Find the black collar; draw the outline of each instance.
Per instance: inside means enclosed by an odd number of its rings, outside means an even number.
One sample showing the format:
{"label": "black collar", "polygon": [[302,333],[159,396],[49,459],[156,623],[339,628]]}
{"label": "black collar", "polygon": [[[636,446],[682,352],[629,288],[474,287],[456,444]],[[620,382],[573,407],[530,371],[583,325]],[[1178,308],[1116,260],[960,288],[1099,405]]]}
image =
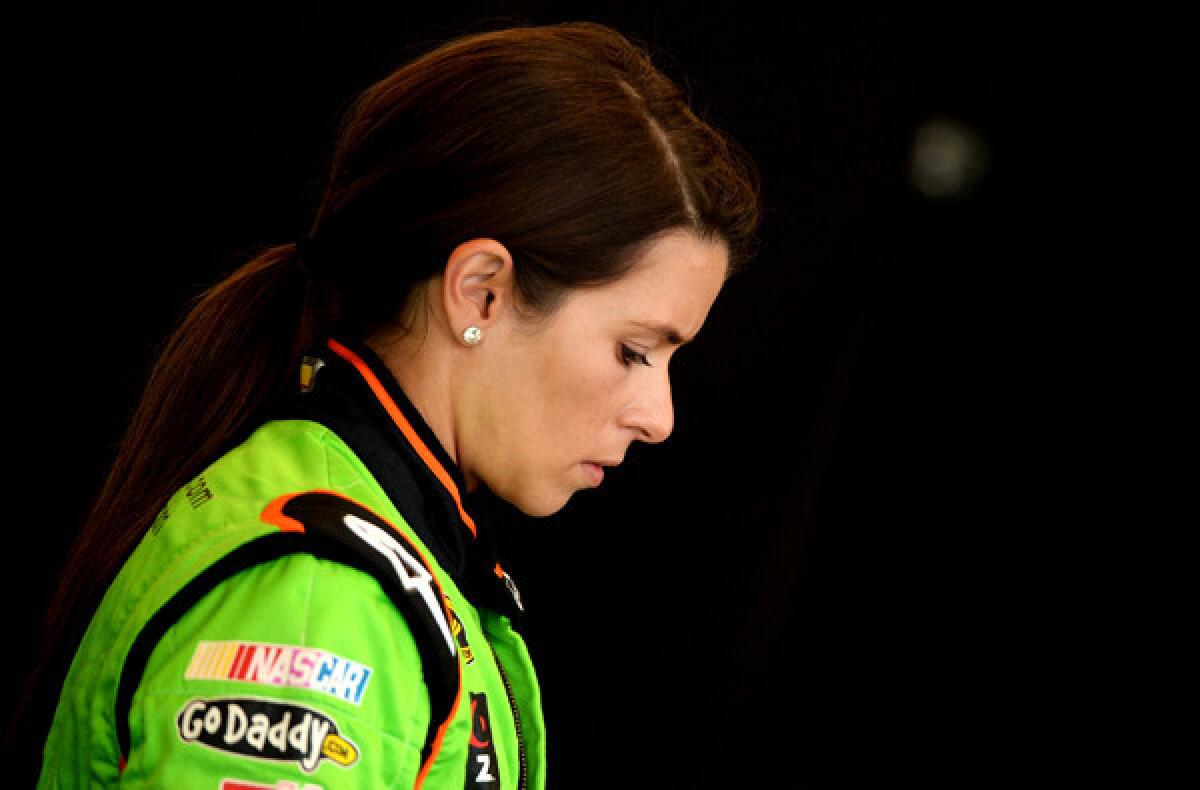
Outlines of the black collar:
{"label": "black collar", "polygon": [[381,359],[365,344],[330,338],[323,349],[308,352],[309,359],[319,359],[308,392],[299,387],[284,405],[280,417],[310,420],[322,424],[341,438],[368,468],[402,516],[448,574],[475,605],[482,605],[515,618],[518,613],[514,586],[498,562],[493,534],[470,515],[462,473]]}

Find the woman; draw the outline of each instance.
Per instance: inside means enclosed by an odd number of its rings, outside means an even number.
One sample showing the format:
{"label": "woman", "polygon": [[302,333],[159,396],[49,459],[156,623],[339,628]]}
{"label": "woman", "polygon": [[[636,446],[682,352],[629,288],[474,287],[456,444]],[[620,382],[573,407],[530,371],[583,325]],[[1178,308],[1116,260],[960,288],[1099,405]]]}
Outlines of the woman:
{"label": "woman", "polygon": [[555,513],[576,490],[597,485],[633,441],[660,442],[672,431],[673,415],[667,369],[673,351],[696,335],[728,274],[749,255],[757,217],[757,175],[738,147],[692,114],[679,90],[621,35],[598,24],[579,23],[496,31],[459,38],[401,68],[365,92],[348,111],[323,197],[305,242],[271,248],[204,293],[165,345],[114,465],[76,547],[55,611],[90,611],[68,596],[89,581],[111,582],[71,663],[44,752],[41,786],[298,787],[545,787],[545,749],[539,690],[527,652],[513,625],[522,605],[515,585],[494,556],[486,525],[475,522],[463,497],[482,486],[532,516]]}

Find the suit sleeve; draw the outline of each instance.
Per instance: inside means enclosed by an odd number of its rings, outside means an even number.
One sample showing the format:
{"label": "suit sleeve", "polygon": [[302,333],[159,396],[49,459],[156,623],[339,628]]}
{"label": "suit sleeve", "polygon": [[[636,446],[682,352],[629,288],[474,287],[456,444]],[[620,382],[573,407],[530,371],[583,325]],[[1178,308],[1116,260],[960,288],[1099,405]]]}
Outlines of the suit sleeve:
{"label": "suit sleeve", "polygon": [[240,790],[366,787],[412,787],[420,767],[421,749],[431,714],[418,648],[402,615],[372,576],[347,565],[306,554],[291,554],[244,569],[214,587],[169,628],[153,649],[130,706],[130,748],[121,786]]}

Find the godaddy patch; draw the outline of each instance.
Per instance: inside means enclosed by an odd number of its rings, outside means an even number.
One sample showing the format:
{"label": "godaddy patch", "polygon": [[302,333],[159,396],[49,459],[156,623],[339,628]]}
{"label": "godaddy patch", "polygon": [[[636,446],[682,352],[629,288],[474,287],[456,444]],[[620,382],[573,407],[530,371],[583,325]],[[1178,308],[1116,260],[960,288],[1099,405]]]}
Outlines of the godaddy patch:
{"label": "godaddy patch", "polygon": [[180,738],[186,742],[195,742],[214,749],[256,759],[297,763],[303,772],[312,773],[323,758],[344,767],[349,766],[357,761],[359,754],[356,746],[340,734],[337,726],[331,717],[313,708],[269,699],[243,698],[223,698],[219,699],[193,699],[180,711],[177,722]]}

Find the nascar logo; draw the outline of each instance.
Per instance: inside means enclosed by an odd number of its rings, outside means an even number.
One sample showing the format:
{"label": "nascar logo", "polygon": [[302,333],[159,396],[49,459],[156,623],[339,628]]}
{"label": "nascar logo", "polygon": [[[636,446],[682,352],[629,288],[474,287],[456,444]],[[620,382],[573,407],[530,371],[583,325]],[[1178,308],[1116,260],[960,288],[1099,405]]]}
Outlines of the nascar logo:
{"label": "nascar logo", "polygon": [[356,746],[340,734],[336,723],[324,713],[308,707],[272,700],[239,698],[235,699],[193,699],[178,713],[177,724],[180,739],[188,743],[195,742],[220,751],[271,761],[296,762],[305,773],[313,773],[323,758],[345,767],[357,761],[359,754]]}
{"label": "nascar logo", "polygon": [[189,679],[233,680],[259,684],[316,690],[357,705],[361,701],[372,672],[370,667],[316,648],[230,641],[203,641],[198,644],[184,676]]}

